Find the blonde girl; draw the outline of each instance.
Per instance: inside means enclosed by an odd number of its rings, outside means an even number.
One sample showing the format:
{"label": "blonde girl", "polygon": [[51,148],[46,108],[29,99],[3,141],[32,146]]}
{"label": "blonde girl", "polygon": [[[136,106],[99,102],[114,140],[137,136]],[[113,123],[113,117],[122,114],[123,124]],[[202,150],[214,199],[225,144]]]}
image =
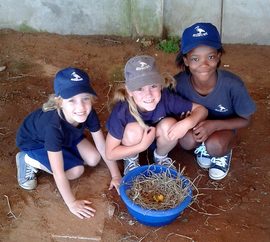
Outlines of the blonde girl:
{"label": "blonde girl", "polygon": [[[200,121],[206,118],[207,114],[207,110],[202,106],[183,99],[177,95],[171,94],[167,89],[163,89],[165,84],[164,79],[159,73],[156,67],[154,58],[150,56],[135,56],[126,63],[124,72],[125,78],[125,88],[117,91],[114,98],[115,104],[106,124],[108,130],[108,134],[106,140],[106,155],[108,159],[113,160],[124,159],[124,174],[126,174],[131,170],[139,166],[139,154],[149,148],[151,145],[155,147],[153,154],[153,159],[156,164],[173,167],[172,160],[168,157],[168,153],[172,150],[181,138]],[[179,120],[182,113],[190,113],[185,119]]]}
{"label": "blonde girl", "polygon": [[[75,198],[70,186],[69,181],[80,177],[84,171],[84,164],[94,167],[100,162],[101,155],[109,168],[112,178],[110,185],[111,190],[114,186],[118,191],[121,176],[116,163],[105,158],[105,140],[100,127],[100,123],[96,113],[92,105],[95,98],[96,94],[89,82],[88,74],[79,69],[69,67],[58,72],[54,81],[54,87],[55,93],[44,106],[28,115],[18,130],[16,138],[16,143],[21,151],[16,155],[17,173],[18,182],[21,187],[28,190],[35,189],[37,185],[36,173],[38,169],[43,170],[53,175],[55,181],[59,191],[70,211],[81,219],[92,217],[95,213],[95,209],[90,206],[91,202],[87,200],[79,200]],[[85,128],[90,131],[95,145],[89,142],[84,135]]]}

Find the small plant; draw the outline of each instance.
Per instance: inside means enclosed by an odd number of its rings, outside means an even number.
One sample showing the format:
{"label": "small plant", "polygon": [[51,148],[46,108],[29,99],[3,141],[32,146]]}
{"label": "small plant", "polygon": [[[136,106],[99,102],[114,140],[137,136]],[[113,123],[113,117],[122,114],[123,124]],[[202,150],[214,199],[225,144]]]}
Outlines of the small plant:
{"label": "small plant", "polygon": [[157,48],[167,53],[174,53],[178,52],[179,48],[179,38],[177,37],[170,37],[167,39],[161,40],[158,44]]}

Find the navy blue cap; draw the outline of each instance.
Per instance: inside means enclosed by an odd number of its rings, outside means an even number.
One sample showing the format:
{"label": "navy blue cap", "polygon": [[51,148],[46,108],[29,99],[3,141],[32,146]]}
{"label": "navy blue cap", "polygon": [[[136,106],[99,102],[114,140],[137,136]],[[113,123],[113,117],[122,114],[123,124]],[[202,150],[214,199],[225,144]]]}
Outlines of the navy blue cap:
{"label": "navy blue cap", "polygon": [[181,42],[181,50],[182,54],[186,54],[187,53],[193,49],[201,45],[205,45],[216,49],[220,49],[222,46],[220,35],[217,29],[213,24],[209,23],[196,23],[191,26],[185,29],[182,35]]}
{"label": "navy blue cap", "polygon": [[56,96],[60,96],[65,99],[67,99],[81,93],[89,93],[94,95],[97,96],[90,84],[90,79],[87,73],[79,69],[71,67],[68,67],[68,68],[60,70],[56,75],[54,82],[54,89]]}

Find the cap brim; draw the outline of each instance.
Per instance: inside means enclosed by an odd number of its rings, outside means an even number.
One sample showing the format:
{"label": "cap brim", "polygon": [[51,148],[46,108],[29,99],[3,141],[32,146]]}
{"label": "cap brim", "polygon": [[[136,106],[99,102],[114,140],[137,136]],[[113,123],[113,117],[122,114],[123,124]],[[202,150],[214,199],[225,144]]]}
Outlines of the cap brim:
{"label": "cap brim", "polygon": [[67,99],[72,97],[81,93],[89,93],[95,96],[97,96],[96,92],[90,87],[92,86],[79,86],[75,87],[72,87],[65,89],[59,94],[62,98]]}
{"label": "cap brim", "polygon": [[186,54],[193,49],[199,46],[203,45],[211,47],[215,49],[220,49],[222,47],[221,43],[220,43],[209,41],[201,40],[203,41],[199,41],[195,43],[188,45],[183,49],[181,50],[182,54]]}
{"label": "cap brim", "polygon": [[147,85],[159,84],[163,84],[163,77],[156,72],[152,72],[154,73],[147,73],[147,75],[142,75],[136,78],[134,78],[128,81],[128,83],[126,80],[126,85],[129,90],[132,91],[138,90],[138,89],[143,87]]}

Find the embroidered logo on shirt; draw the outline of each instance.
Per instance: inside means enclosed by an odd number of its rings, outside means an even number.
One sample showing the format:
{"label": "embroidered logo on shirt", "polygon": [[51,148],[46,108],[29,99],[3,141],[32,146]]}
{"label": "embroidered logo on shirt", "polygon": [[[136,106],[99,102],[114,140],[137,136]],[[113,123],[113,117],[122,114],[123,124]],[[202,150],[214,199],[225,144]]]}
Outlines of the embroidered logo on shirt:
{"label": "embroidered logo on shirt", "polygon": [[140,66],[138,67],[136,67],[136,71],[144,70],[150,67],[151,66],[146,63],[141,61],[139,61]]}
{"label": "embroidered logo on shirt", "polygon": [[72,72],[71,75],[73,78],[69,79],[72,81],[81,81],[84,79],[75,72]]}
{"label": "embroidered logo on shirt", "polygon": [[215,111],[220,112],[226,112],[229,110],[221,105],[223,104],[219,104],[218,106],[219,107],[215,109]]}
{"label": "embroidered logo on shirt", "polygon": [[154,121],[153,124],[156,124],[157,123],[164,118],[166,117],[164,116],[162,116],[157,119],[159,120]]}
{"label": "embroidered logo on shirt", "polygon": [[198,32],[192,35],[194,37],[200,37],[208,35],[208,33],[203,29],[199,26],[197,26],[196,25],[195,30]]}

